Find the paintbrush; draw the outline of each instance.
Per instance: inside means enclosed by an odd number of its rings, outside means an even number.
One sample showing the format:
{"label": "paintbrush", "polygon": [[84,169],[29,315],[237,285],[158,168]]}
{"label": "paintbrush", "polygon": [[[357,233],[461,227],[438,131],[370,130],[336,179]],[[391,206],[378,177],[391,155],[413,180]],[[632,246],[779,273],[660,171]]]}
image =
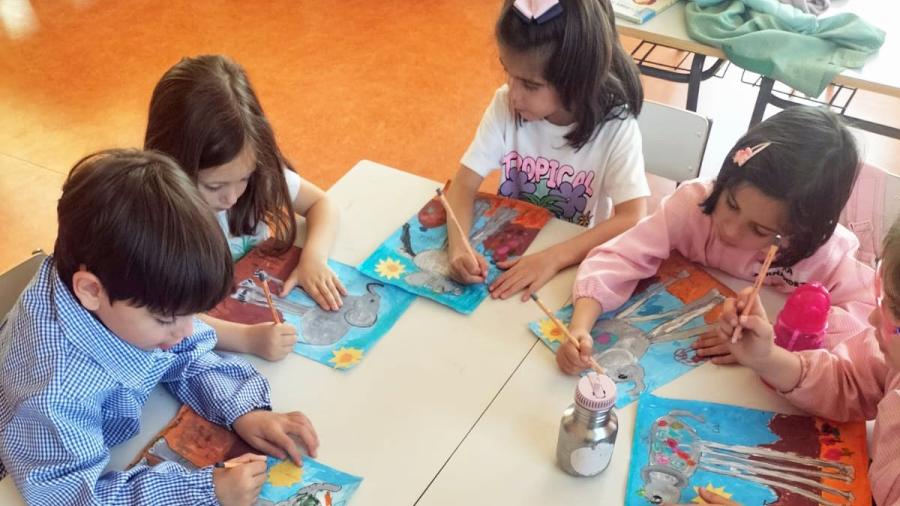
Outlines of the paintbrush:
{"label": "paintbrush", "polygon": [[[573,336],[565,325],[559,320],[555,316],[540,300],[536,294],[532,292],[531,298],[547,316],[560,330],[565,335],[567,339],[571,341],[580,352],[581,349],[581,342]],[[590,362],[591,368],[599,374],[605,374],[604,369],[597,363],[595,359],[591,356],[589,360]]]}
{"label": "paintbrush", "polygon": [[[748,316],[752,310],[754,304],[763,283],[767,275],[770,266],[778,250],[782,238],[780,235],[776,235],[773,242],[768,251],[761,268],[758,273],[747,303],[744,309],[741,313],[741,318]],[[735,328],[731,337],[731,342],[736,343],[741,335],[740,319],[738,324]]]}
{"label": "paintbrush", "polygon": [[256,277],[260,280],[268,306],[272,314],[273,320],[277,325],[282,323],[274,304],[268,284],[269,276],[261,269],[256,271]]}
{"label": "paintbrush", "polygon": [[[478,256],[475,252],[468,239],[468,235],[463,230],[457,218],[443,192],[440,188],[435,190],[438,197],[446,212],[448,226],[452,222],[455,228],[462,239],[463,245],[472,258],[476,265],[480,267],[480,263],[478,261]],[[482,275],[486,275],[485,274],[482,270]]]}

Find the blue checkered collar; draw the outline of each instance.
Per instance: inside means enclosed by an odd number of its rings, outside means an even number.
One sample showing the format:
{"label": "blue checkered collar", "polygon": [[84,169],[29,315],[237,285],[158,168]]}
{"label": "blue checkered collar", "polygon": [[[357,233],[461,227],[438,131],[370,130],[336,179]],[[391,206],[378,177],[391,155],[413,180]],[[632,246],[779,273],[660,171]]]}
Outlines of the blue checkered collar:
{"label": "blue checkered collar", "polygon": [[49,291],[49,295],[62,338],[93,359],[114,378],[133,388],[144,388],[148,373],[159,361],[168,362],[174,359],[174,354],[160,350],[146,351],[129,344],[110,331],[105,325],[90,312],[83,307],[60,278],[52,257],[48,257],[42,266],[39,275]]}

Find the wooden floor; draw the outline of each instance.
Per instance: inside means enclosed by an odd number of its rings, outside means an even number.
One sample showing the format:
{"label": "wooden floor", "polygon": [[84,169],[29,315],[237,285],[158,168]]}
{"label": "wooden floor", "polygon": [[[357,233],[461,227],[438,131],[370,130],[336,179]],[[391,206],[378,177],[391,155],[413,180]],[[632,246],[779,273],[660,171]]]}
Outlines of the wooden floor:
{"label": "wooden floor", "polygon": [[[55,233],[55,205],[64,176],[77,159],[100,148],[141,146],[150,91],[163,72],[183,56],[210,53],[227,53],[245,66],[272,122],[282,149],[307,179],[327,188],[360,159],[369,159],[438,180],[452,176],[494,90],[504,80],[491,31],[500,1],[434,0],[252,2],[196,0],[105,2],[89,0],[6,0],[0,10],[0,203],[0,273],[24,259],[37,247],[51,252]],[[700,112],[714,119],[714,126],[703,174],[712,176],[734,139],[746,128],[756,91],[739,81],[740,71],[732,67],[724,78],[705,82],[700,95]],[[854,101],[853,114],[888,123],[900,117],[900,100],[860,93]],[[867,134],[863,139],[869,161],[896,170],[900,143]],[[646,96],[651,99],[684,106],[686,87],[645,77]],[[626,46],[633,48],[637,41],[625,40]]]}

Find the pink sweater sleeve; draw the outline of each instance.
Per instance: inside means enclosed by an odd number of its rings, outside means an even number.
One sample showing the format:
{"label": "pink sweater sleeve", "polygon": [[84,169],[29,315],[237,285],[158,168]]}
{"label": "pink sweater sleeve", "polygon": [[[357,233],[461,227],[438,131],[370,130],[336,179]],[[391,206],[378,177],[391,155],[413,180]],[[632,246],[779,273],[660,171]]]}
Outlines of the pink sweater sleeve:
{"label": "pink sweater sleeve", "polygon": [[895,379],[892,383],[894,388],[889,390],[878,406],[879,411],[872,436],[871,452],[870,457],[872,461],[870,465],[869,474],[873,497],[878,505],[893,505],[900,504],[900,436],[900,406],[900,386]]}
{"label": "pink sweater sleeve", "polygon": [[591,250],[578,269],[573,290],[573,300],[590,297],[598,301],[605,311],[615,310],[629,298],[640,280],[656,274],[660,265],[670,254],[673,248],[686,253],[680,246],[682,242],[691,241],[695,229],[703,227],[697,221],[703,221],[703,216],[698,206],[705,196],[707,189],[703,183],[685,183],[677,189],[675,193],[662,200],[660,207],[653,213],[622,234]]}
{"label": "pink sweater sleeve", "polygon": [[870,420],[875,418],[878,404],[884,396],[888,367],[880,350],[873,330],[869,329],[845,341],[832,351],[820,350],[800,351],[802,370],[800,381],[794,389],[784,394],[785,398],[798,407],[813,414],[837,421],[860,420]]}

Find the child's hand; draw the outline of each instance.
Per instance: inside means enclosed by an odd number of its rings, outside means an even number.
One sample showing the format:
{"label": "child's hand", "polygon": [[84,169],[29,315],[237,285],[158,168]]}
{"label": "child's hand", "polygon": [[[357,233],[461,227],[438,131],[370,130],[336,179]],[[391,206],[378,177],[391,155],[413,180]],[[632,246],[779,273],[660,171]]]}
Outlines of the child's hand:
{"label": "child's hand", "polygon": [[728,342],[716,329],[699,337],[692,345],[698,357],[709,358],[712,363],[720,365],[733,364],[738,361],[731,352]]}
{"label": "child's hand", "polygon": [[576,375],[585,369],[591,366],[590,362],[593,352],[593,341],[589,333],[581,331],[571,331],[571,335],[580,341],[580,349],[570,340],[566,339],[561,345],[557,351],[556,356],[557,363],[560,369],[565,373],[571,375]]}
{"label": "child's hand", "polygon": [[213,486],[218,502],[224,506],[251,506],[256,504],[262,487],[266,479],[266,456],[248,453],[230,460],[226,464],[238,464],[233,467],[223,468],[214,468],[213,473]]}
{"label": "child's hand", "polygon": [[488,264],[485,258],[477,252],[475,253],[477,260],[472,258],[472,256],[466,248],[451,246],[448,250],[450,273],[451,277],[457,281],[464,284],[471,284],[484,283],[487,275],[488,268]]}
{"label": "child's hand", "polygon": [[248,338],[249,351],[253,354],[270,361],[277,361],[283,359],[287,354],[291,352],[298,338],[296,329],[293,325],[284,323],[278,324],[267,322],[251,326]]}
{"label": "child's hand", "polygon": [[539,253],[497,263],[498,267],[505,270],[490,286],[490,291],[493,298],[505,299],[524,289],[521,300],[526,301],[531,295],[542,287],[560,270],[555,259],[549,251],[545,250]]}
{"label": "child's hand", "polygon": [[301,256],[300,260],[295,268],[284,282],[283,288],[279,296],[285,298],[295,286],[300,286],[322,308],[327,310],[336,311],[343,305],[342,297],[347,295],[346,289],[338,278],[325,262],[312,258]]}
{"label": "child's hand", "polygon": [[[749,301],[752,287],[748,287],[739,293],[737,299],[731,298],[727,299],[718,325],[717,332],[721,339],[725,341],[727,346],[738,362],[745,365],[753,365],[750,363],[763,361],[770,355],[774,345],[774,330],[768,319],[758,295],[752,305],[752,311],[746,316],[740,316]],[[736,343],[732,343],[732,336],[735,328],[739,323],[741,327],[741,335]]]}
{"label": "child's hand", "polygon": [[310,456],[315,457],[319,443],[317,435],[309,419],[300,412],[279,413],[263,410],[256,410],[247,413],[238,418],[233,424],[233,430],[249,444],[260,451],[280,459],[290,458],[296,465],[301,465],[301,459],[295,442],[292,436],[298,437],[306,448]]}
{"label": "child's hand", "polygon": [[[741,506],[739,503],[723,497],[712,491],[702,488],[698,488],[698,493],[703,502],[707,504],[730,506]],[[693,504],[675,505],[666,503],[661,506],[693,506]]]}

